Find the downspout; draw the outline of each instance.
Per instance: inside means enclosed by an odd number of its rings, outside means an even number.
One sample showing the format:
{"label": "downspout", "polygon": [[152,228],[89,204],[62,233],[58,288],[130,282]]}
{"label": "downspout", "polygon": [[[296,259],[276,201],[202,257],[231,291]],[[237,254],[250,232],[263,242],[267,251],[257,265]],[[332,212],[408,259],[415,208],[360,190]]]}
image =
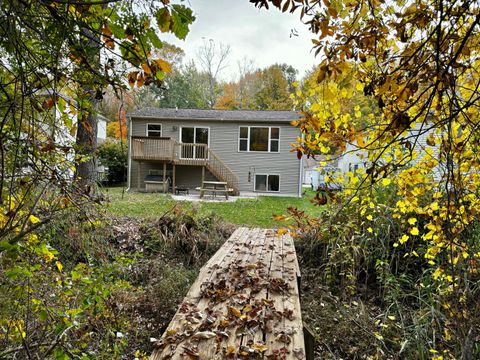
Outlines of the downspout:
{"label": "downspout", "polygon": [[128,120],[127,138],[128,142],[128,157],[127,178],[127,187],[126,192],[130,191],[131,185],[131,157],[132,153],[131,150],[132,142],[131,137],[132,125],[131,116],[127,116]]}
{"label": "downspout", "polygon": [[[302,195],[303,174],[303,156],[302,156],[299,162],[299,175],[298,194],[299,199]],[[304,139],[304,133],[301,133],[301,137],[303,141]]]}

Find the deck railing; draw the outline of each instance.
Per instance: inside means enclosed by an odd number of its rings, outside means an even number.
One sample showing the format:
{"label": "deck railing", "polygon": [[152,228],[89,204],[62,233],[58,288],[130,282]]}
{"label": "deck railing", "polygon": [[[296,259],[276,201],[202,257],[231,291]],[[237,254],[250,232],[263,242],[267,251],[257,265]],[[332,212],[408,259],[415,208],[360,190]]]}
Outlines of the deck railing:
{"label": "deck railing", "polygon": [[131,156],[133,160],[156,160],[169,161],[181,165],[201,165],[206,166],[211,173],[220,180],[227,182],[228,186],[237,194],[239,181],[237,176],[206,144],[180,143],[174,139],[168,138],[157,138],[138,136],[131,137],[132,143],[132,152]]}
{"label": "deck railing", "polygon": [[175,141],[169,138],[162,138],[140,137],[132,137],[132,159],[137,160],[170,160],[175,158]]}

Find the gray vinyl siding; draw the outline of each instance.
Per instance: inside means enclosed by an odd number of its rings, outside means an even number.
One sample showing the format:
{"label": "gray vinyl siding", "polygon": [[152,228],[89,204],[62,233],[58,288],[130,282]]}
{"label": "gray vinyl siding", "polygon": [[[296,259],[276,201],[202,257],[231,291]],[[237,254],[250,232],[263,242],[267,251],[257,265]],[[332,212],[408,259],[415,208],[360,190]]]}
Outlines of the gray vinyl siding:
{"label": "gray vinyl siding", "polygon": [[[301,172],[300,171],[301,163],[291,151],[291,143],[295,142],[300,134],[298,129],[286,123],[259,122],[235,121],[203,121],[152,119],[138,119],[132,118],[131,122],[132,126],[131,136],[146,136],[146,124],[162,123],[162,136],[173,138],[179,141],[180,127],[187,126],[208,127],[210,136],[210,147],[230,168],[238,176],[240,192],[254,192],[254,174],[280,174],[280,192],[265,192],[266,195],[275,195],[298,196]],[[279,152],[238,152],[239,126],[265,126],[280,128]],[[190,184],[192,188],[200,186],[201,178],[201,172],[200,168],[190,167],[177,167],[176,181],[178,186],[184,182]],[[137,172],[137,161],[131,160],[131,188],[136,190]],[[148,167],[142,164],[141,180],[148,172]],[[192,170],[191,176],[183,174]],[[252,174],[248,183],[248,172]],[[198,183],[197,176],[199,171],[200,173]],[[160,162],[157,167],[162,167]]]}

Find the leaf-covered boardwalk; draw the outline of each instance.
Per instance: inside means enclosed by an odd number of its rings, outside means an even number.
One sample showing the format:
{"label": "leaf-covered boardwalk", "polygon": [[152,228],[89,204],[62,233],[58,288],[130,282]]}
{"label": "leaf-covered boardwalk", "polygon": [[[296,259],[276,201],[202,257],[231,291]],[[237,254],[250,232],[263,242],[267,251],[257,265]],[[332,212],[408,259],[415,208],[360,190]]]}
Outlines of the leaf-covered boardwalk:
{"label": "leaf-covered boardwalk", "polygon": [[289,235],[277,236],[275,230],[239,228],[233,234],[201,270],[198,278],[191,288],[162,337],[156,344],[156,349],[151,357],[152,360],[171,359],[305,359],[305,350],[297,278],[300,274],[293,241]]}

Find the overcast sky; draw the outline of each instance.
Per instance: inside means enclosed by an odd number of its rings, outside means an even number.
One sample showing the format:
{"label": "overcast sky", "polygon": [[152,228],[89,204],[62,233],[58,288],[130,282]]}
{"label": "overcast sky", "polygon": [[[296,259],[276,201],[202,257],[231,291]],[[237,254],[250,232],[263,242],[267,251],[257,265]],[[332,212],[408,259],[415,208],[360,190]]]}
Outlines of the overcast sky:
{"label": "overcast sky", "polygon": [[[268,11],[264,9],[260,10],[256,8],[247,0],[190,0],[185,3],[192,8],[197,19],[191,27],[191,31],[184,42],[169,36],[164,39],[184,49],[187,59],[194,59],[198,48],[202,43],[203,39],[212,39],[217,43],[223,43],[231,46],[231,54],[228,61],[229,65],[222,75],[225,80],[231,80],[237,72],[237,62],[245,56],[252,59],[257,67],[264,67],[276,63],[286,63],[291,65],[299,71],[299,77],[303,76],[305,71],[311,69],[316,62],[311,50],[312,46],[311,40],[312,36],[307,27],[300,22],[299,13],[289,14],[281,13],[278,9],[270,7]],[[291,36],[292,30],[296,32],[299,36]]]}

